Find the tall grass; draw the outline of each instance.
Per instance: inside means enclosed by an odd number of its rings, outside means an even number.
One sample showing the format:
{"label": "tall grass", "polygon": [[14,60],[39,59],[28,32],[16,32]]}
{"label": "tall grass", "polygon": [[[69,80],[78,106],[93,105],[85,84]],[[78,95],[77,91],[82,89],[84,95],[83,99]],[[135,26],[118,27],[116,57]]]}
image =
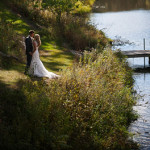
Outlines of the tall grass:
{"label": "tall grass", "polygon": [[[2,109],[4,111],[1,115],[2,120],[0,125],[1,129],[1,138],[5,141],[2,148],[21,149],[40,149],[44,150],[51,149],[57,150],[70,149],[74,150],[79,149],[96,149],[112,149],[131,149],[131,145],[129,144],[127,139],[129,135],[127,131],[128,125],[135,117],[132,111],[132,107],[134,103],[134,99],[131,92],[131,87],[126,80],[128,78],[132,78],[131,76],[130,70],[126,69],[126,62],[124,59],[120,60],[115,56],[111,50],[105,50],[102,54],[98,54],[95,50],[91,53],[86,52],[80,62],[67,69],[63,70],[60,80],[51,80],[31,81],[30,79],[19,83],[23,100],[16,99],[9,103],[6,97],[1,103]],[[13,120],[10,113],[5,113],[10,111],[15,108],[15,114],[13,114]],[[4,127],[5,123],[8,125]],[[8,105],[2,105],[6,103]]]}
{"label": "tall grass", "polygon": [[100,31],[96,30],[97,29],[93,26],[89,24],[85,21],[85,18],[81,18],[77,16],[70,16],[66,17],[66,16],[62,18],[61,30],[62,34],[65,39],[70,45],[72,47],[76,50],[82,50],[80,51],[89,50],[92,48],[98,48],[96,47],[100,46],[102,51],[107,44],[109,44],[109,42],[104,33]]}

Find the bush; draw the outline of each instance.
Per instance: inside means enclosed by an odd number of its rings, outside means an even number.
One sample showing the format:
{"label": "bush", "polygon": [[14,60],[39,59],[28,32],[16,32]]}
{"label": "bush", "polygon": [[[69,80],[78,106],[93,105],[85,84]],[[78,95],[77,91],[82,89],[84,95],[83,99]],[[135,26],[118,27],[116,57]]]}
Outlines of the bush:
{"label": "bush", "polygon": [[8,22],[2,19],[0,21],[0,49],[4,54],[16,57],[21,61],[24,61],[25,57],[25,48],[24,41],[23,37],[19,35],[14,31],[14,27],[12,26],[14,26],[12,22]]}
{"label": "bush", "polygon": [[[90,11],[91,7],[93,4],[94,0],[78,1],[76,5],[80,4],[78,8],[74,9],[71,14],[67,12],[66,9],[61,12],[61,19],[59,16],[59,21],[57,21],[58,17],[58,15],[54,13],[52,5],[49,9],[45,9],[42,7],[42,3],[40,0],[39,2],[35,0],[31,2],[31,1],[27,0],[27,1],[22,0],[20,1],[12,0],[12,8],[22,13],[23,15],[28,17],[33,21],[39,24],[47,32],[47,36],[51,36],[50,40],[51,39],[61,41],[62,43],[67,42],[70,47],[75,50],[82,50],[82,51],[97,47],[98,45],[102,50],[109,42],[102,31],[98,31],[95,27],[89,24],[88,25],[86,13]],[[66,4],[62,6],[66,7]],[[60,7],[58,4],[57,7]],[[72,9],[72,4],[71,7]],[[17,10],[15,9],[18,8]],[[59,0],[58,3],[59,4]]]}
{"label": "bush", "polygon": [[65,16],[62,18],[61,29],[62,27],[61,33],[66,41],[67,41],[74,50],[82,50],[80,51],[88,50],[92,48],[96,48],[99,46],[100,46],[101,50],[105,48],[108,43],[108,40],[103,32],[96,30],[97,29],[93,26],[89,24],[85,21],[85,18],[81,18],[78,16]]}
{"label": "bush", "polygon": [[[126,64],[124,60],[120,61],[113,53],[111,50],[105,50],[102,54],[98,54],[95,50],[91,53],[87,52],[84,53],[84,57],[81,59],[79,64],[75,64],[71,67],[63,71],[59,80],[49,80],[33,81],[29,79],[25,81],[21,81],[21,93],[23,94],[24,101],[19,101],[15,99],[10,103],[7,103],[10,110],[15,107],[19,114],[15,113],[13,118],[11,121],[10,116],[6,115],[4,121],[2,118],[1,128],[4,124],[8,124],[2,131],[2,136],[5,140],[5,147],[15,147],[15,150],[23,148],[26,149],[39,149],[43,150],[52,149],[74,149],[72,150],[79,149],[130,149],[127,139],[128,135],[127,128],[129,123],[133,120],[134,116],[132,109],[134,102],[133,97],[131,92],[131,88],[126,80],[130,74],[126,68]],[[2,108],[5,112],[7,109]]]}

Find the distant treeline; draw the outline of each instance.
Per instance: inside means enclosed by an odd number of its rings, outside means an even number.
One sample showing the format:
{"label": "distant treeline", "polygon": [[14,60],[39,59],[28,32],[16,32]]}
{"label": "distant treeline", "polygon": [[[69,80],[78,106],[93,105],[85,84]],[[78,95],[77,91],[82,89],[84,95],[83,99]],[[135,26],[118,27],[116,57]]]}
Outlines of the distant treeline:
{"label": "distant treeline", "polygon": [[94,5],[93,7],[93,11],[95,12],[99,12],[114,11],[120,11],[140,9],[150,9],[150,0],[131,0],[133,1],[129,0],[110,0],[112,1],[108,0],[97,0]]}

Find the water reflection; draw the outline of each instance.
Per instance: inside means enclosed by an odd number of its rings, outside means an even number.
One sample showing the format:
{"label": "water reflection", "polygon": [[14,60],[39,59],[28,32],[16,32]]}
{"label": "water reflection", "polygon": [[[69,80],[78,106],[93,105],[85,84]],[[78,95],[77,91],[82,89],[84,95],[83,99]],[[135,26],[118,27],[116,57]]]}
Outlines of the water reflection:
{"label": "water reflection", "polygon": [[145,9],[150,9],[150,0],[97,0],[95,3],[94,8],[93,6],[93,11],[96,12],[101,12],[116,11],[125,11],[130,10]]}
{"label": "water reflection", "polygon": [[140,94],[140,97],[138,101],[136,106],[134,106],[134,110],[138,112],[139,116],[138,120],[136,121],[131,125],[129,130],[134,134],[133,140],[137,141],[141,146],[141,148],[142,150],[146,150],[150,149],[150,89],[150,73],[137,73],[139,74],[134,74],[135,84],[134,89],[135,87],[136,91]]}
{"label": "water reflection", "polygon": [[131,43],[135,43],[131,45],[129,44],[127,44],[123,46],[119,46],[116,48],[121,48],[121,50],[143,50],[143,38],[147,39],[146,40],[146,50],[150,50],[150,10],[134,10],[132,11],[125,11],[117,12],[97,13],[92,13],[90,17],[91,23],[93,24],[99,29],[105,32],[106,36],[114,40],[119,38],[120,37],[122,41],[128,41]]}
{"label": "water reflection", "polygon": [[[146,50],[150,50],[150,0],[98,0],[95,4],[94,11],[100,13],[92,13],[90,17],[91,23],[95,25],[99,30],[103,30],[108,37],[117,40],[119,36],[122,40],[127,41],[125,46],[118,46],[115,48],[119,48],[122,50],[144,50],[143,42],[143,38],[147,39],[146,40]],[[135,83],[134,87],[141,96],[138,101],[136,106],[134,108],[140,116],[136,122],[131,125],[130,130],[136,135],[132,138],[136,141],[141,145],[141,150],[150,150],[150,73],[140,73],[134,75]],[[135,67],[144,67],[144,58],[131,58],[127,60],[129,60],[130,66]],[[146,66],[148,66],[148,58],[146,58]],[[127,44],[132,43],[134,44]]]}

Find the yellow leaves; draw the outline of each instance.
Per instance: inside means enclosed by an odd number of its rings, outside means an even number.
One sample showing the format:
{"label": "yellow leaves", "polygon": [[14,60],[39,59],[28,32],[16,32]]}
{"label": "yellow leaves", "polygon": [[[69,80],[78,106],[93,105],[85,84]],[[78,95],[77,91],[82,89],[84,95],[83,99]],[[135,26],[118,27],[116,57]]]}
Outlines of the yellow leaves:
{"label": "yellow leaves", "polygon": [[82,1],[77,1],[79,2],[76,2],[74,10],[73,9],[72,13],[76,13],[81,14],[87,13],[91,11],[91,6],[88,5],[83,3]]}
{"label": "yellow leaves", "polygon": [[33,86],[37,86],[38,84],[37,80],[36,82],[35,80],[33,83]]}

